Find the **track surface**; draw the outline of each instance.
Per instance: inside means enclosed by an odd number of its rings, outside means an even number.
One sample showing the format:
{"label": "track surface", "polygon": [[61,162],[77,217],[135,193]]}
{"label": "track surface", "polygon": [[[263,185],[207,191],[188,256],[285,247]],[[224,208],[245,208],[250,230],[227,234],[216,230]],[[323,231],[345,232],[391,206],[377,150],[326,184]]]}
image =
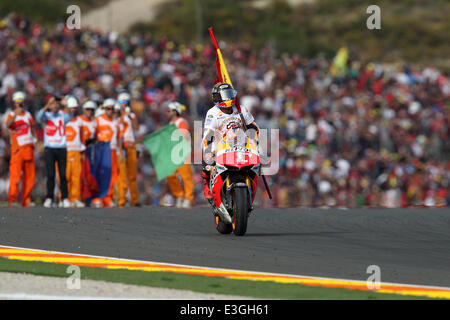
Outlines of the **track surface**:
{"label": "track surface", "polygon": [[366,273],[368,265],[376,265],[381,268],[381,282],[442,286],[450,287],[450,209],[354,209],[350,210],[292,209],[255,209],[250,218],[246,236],[221,235],[215,230],[211,210],[203,208],[185,210],[154,207],[145,207],[137,209],[48,209],[41,208],[19,209],[0,208],[0,245],[12,246],[123,258],[192,265],[324,277],[331,277],[366,281],[370,274]]}

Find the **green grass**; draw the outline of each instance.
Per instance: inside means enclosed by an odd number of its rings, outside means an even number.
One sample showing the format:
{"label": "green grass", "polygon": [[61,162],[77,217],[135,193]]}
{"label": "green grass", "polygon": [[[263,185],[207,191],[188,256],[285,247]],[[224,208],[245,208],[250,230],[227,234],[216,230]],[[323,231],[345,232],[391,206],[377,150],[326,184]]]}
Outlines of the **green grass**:
{"label": "green grass", "polygon": [[[356,300],[363,299],[387,300],[396,299],[427,299],[427,297],[406,296],[345,289],[306,286],[295,284],[282,284],[278,283],[228,279],[219,277],[211,277],[161,272],[133,271],[124,269],[116,270],[101,268],[81,267],[81,279],[99,280],[126,284],[165,288],[182,289],[205,293],[211,293],[235,295],[265,299],[281,299],[285,300],[310,299]],[[0,272],[24,273],[47,276],[66,277],[71,276],[66,272],[68,265],[42,262],[29,262],[0,258]]]}

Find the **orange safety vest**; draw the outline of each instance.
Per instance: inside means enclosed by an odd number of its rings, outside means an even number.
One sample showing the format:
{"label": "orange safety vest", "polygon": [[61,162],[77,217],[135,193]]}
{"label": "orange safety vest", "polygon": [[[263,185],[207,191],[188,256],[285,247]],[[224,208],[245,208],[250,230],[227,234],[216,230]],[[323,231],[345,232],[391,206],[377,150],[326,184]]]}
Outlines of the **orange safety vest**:
{"label": "orange safety vest", "polygon": [[117,138],[119,129],[117,124],[114,120],[109,118],[104,114],[102,114],[95,119],[97,123],[97,140],[104,142],[110,142],[111,149],[113,150],[117,149]]}
{"label": "orange safety vest", "polygon": [[132,122],[132,120],[136,117],[134,113],[130,113],[123,116],[122,120],[123,126],[123,136],[124,146],[126,147],[135,143],[135,137]]}
{"label": "orange safety vest", "polygon": [[82,124],[83,126],[82,120],[78,117],[74,117],[73,119],[66,124],[66,129],[65,127],[66,135],[66,143],[67,151],[84,151],[86,148],[82,141]]}
{"label": "orange safety vest", "polygon": [[82,123],[82,138],[83,144],[86,140],[95,138],[96,137],[97,123],[95,119],[90,120],[83,115],[79,116],[79,117]]}

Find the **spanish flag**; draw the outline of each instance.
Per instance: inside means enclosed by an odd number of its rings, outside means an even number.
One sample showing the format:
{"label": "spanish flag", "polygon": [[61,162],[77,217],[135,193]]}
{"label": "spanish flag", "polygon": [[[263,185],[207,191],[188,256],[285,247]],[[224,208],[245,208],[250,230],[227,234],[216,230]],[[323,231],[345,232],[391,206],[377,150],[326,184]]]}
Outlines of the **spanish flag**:
{"label": "spanish flag", "polygon": [[227,83],[231,85],[232,85],[231,79],[230,78],[219,47],[212,29],[211,27],[207,30],[209,30],[213,45],[214,45],[216,51],[217,59],[216,57],[216,62],[217,78],[215,83]]}
{"label": "spanish flag", "polygon": [[[214,34],[212,29],[211,27],[208,29],[211,37],[212,42],[215,48],[217,57],[216,60],[216,64],[217,78],[215,82],[216,84],[219,83],[227,83],[234,87],[229,76],[224,60]],[[241,108],[240,106],[238,97],[236,97],[236,106],[238,110],[239,113],[241,113]]]}

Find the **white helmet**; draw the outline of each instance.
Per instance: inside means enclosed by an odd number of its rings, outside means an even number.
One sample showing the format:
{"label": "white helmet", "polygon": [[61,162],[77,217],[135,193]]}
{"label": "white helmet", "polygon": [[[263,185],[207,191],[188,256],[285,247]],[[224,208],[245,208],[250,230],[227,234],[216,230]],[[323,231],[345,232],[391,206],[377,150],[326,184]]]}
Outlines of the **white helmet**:
{"label": "white helmet", "polygon": [[114,107],[114,111],[116,111],[116,112],[121,110],[121,106],[119,102],[115,102]]}
{"label": "white helmet", "polygon": [[103,105],[102,103],[103,108],[110,106],[113,106],[113,108],[116,103],[116,100],[112,98],[106,98],[108,99],[104,100]]}
{"label": "white helmet", "polygon": [[79,106],[77,99],[73,96],[67,96],[67,107],[70,108],[78,108]]}
{"label": "white helmet", "polygon": [[17,91],[13,94],[12,99],[15,103],[16,101],[19,102],[24,101],[26,97],[26,94],[22,91]]}
{"label": "white helmet", "polygon": [[131,98],[130,94],[126,92],[123,92],[119,94],[117,100],[120,102],[118,103],[123,103],[125,101],[129,102],[131,99]]}
{"label": "white helmet", "polygon": [[184,105],[183,105],[176,101],[175,101],[168,103],[168,107],[170,110],[174,110],[177,111],[177,112],[180,116],[181,114],[184,109]]}
{"label": "white helmet", "polygon": [[91,100],[86,101],[83,105],[83,109],[95,109],[93,110],[97,109],[97,104],[93,101]]}

